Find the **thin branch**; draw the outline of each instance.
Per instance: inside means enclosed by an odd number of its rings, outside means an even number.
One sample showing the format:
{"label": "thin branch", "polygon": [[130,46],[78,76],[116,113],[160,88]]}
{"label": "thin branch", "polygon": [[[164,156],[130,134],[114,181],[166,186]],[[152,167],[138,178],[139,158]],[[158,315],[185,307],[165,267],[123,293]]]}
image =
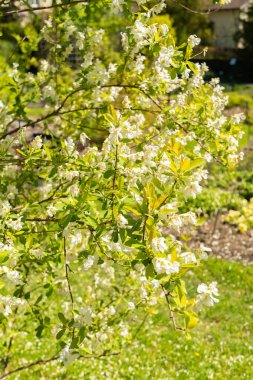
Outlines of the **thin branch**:
{"label": "thin branch", "polygon": [[0,379],[6,378],[6,377],[18,372],[22,371],[23,370],[31,368],[37,365],[46,364],[48,363],[56,360],[59,359],[59,356],[55,356],[51,358],[46,360],[39,360],[35,362],[22,366],[10,371],[5,373],[1,375],[0,374]]}
{"label": "thin branch", "polygon": [[82,3],[87,3],[87,0],[74,0],[68,3],[52,4],[51,6],[47,6],[32,8],[28,8],[16,10],[5,12],[2,13],[5,15],[10,15],[22,13],[29,12],[33,12],[46,10],[59,7],[72,6]]}
{"label": "thin branch", "polygon": [[68,287],[70,297],[72,306],[72,311],[74,308],[74,301],[71,287],[69,277],[69,266],[67,262],[67,257],[66,242],[66,238],[64,235],[63,240],[64,257],[65,265],[65,275]]}
{"label": "thin branch", "polygon": [[133,339],[135,339],[140,331],[142,327],[143,327],[149,315],[149,313],[147,313],[144,317],[142,321],[136,330],[133,336]]}
{"label": "thin branch", "polygon": [[184,331],[186,330],[182,328],[177,326],[176,323],[174,316],[173,310],[171,305],[170,303],[169,296],[164,286],[162,285],[161,285],[163,292],[165,296],[166,301],[169,311],[170,314],[169,317],[171,319],[173,326],[174,330],[179,330]]}
{"label": "thin branch", "polygon": [[120,353],[119,352],[111,353],[105,351],[105,352],[101,353],[103,354],[97,355],[81,355],[77,358],[80,359],[98,359],[109,356],[118,356]]}
{"label": "thin branch", "polygon": [[[195,138],[192,139],[197,142],[205,152],[211,155],[215,161],[219,163],[220,165],[224,166],[224,163],[218,158],[209,151],[199,139]],[[182,124],[174,120],[173,121],[187,134],[189,132]]]}
{"label": "thin branch", "polygon": [[[147,222],[149,215],[147,214],[145,214],[144,219],[143,225],[142,238],[142,242],[145,243],[146,227]],[[149,199],[147,199],[147,212],[149,212]]]}
{"label": "thin branch", "polygon": [[[4,360],[4,371],[7,367],[9,362],[10,357],[10,353],[13,342],[14,336],[12,335],[9,340],[8,346],[7,349],[7,354]],[[16,314],[17,312],[17,307],[15,312]],[[14,321],[15,323],[15,318]]]}
{"label": "thin branch", "polygon": [[223,7],[220,4],[217,8],[213,9],[209,9],[208,11],[204,11],[194,10],[188,7],[180,2],[176,0],[170,0],[175,3],[187,11],[194,14],[207,15],[214,13],[218,11]]}
{"label": "thin branch", "polygon": [[173,324],[174,330],[177,330],[176,322],[174,316],[173,312],[169,299],[168,294],[164,286],[162,285],[161,285],[163,292],[165,296],[166,302],[169,309],[170,314],[169,318],[171,319]]}
{"label": "thin branch", "polygon": [[[72,109],[60,112],[59,111],[59,115],[63,115],[69,113],[77,112],[81,111],[96,110],[102,110],[105,108],[103,107],[79,107],[81,108]],[[119,107],[115,107],[114,106],[115,110],[123,111],[121,110],[132,111],[138,111],[150,113],[156,114],[161,112],[159,111],[149,109],[139,108],[133,108]],[[106,131],[104,128],[102,131]],[[98,129],[96,128],[96,130],[100,130]]]}
{"label": "thin branch", "polygon": [[23,125],[21,125],[14,129],[6,132],[0,136],[0,140],[5,138],[6,136],[11,135],[17,132],[22,128],[30,127],[34,127],[37,124],[51,117],[56,116],[57,116],[66,103],[69,98],[78,92],[79,92],[85,89],[82,88],[77,88],[79,89],[74,90],[67,95],[63,100],[59,107],[54,110],[51,112],[33,121],[29,121]]}
{"label": "thin branch", "polygon": [[[23,125],[20,125],[17,127],[4,133],[0,136],[0,140],[4,139],[4,138],[17,132],[22,128],[30,127],[34,127],[35,125],[52,117],[55,116],[66,113],[71,113],[72,111],[70,110],[65,112],[65,111],[61,112],[61,111],[70,97],[71,97],[77,93],[85,90],[87,89],[81,88],[77,88],[71,92],[67,95],[66,96],[61,103],[58,108],[57,108],[51,112],[33,121],[30,120]],[[162,108],[157,101],[156,101],[147,93],[137,85],[117,84],[112,84],[110,85],[104,85],[100,87],[102,88],[119,87],[125,88],[136,89],[140,91],[141,92],[153,102],[159,109],[160,110],[162,110]],[[88,108],[87,106],[87,110],[90,109],[95,109],[95,107],[92,107]],[[153,110],[152,113],[157,113],[158,111]]]}
{"label": "thin branch", "polygon": [[118,158],[118,144],[116,144],[115,155],[115,159],[114,172],[113,179],[112,190],[113,190],[111,199],[112,209],[112,220],[114,220],[114,204],[115,194],[116,180],[117,174]]}
{"label": "thin branch", "polygon": [[3,74],[6,72],[8,65],[10,62],[12,58],[17,51],[20,47],[20,45],[24,42],[27,37],[26,36],[24,37],[19,41],[10,54],[7,58],[6,61],[6,63],[2,71],[2,75]]}
{"label": "thin branch", "polygon": [[[13,374],[33,367],[37,365],[42,365],[55,361],[59,359],[59,358],[58,354],[57,356],[52,356],[54,357],[44,360],[39,360],[35,362],[22,366],[10,371],[0,375],[0,379],[6,378],[7,377]],[[109,356],[116,356],[120,354],[119,352],[111,353],[106,351],[99,355],[80,355],[77,359],[77,360],[82,359],[98,359],[103,358]]]}
{"label": "thin branch", "polygon": [[112,261],[116,264],[123,267],[129,267],[131,266],[119,263],[119,261],[112,257],[107,254],[104,250],[101,244],[97,238],[96,237],[94,233],[94,231],[92,227],[88,225],[87,224],[87,228],[88,228],[96,243],[102,254],[106,256],[108,260],[110,260]]}
{"label": "thin branch", "polygon": [[[64,182],[59,184],[54,190],[52,194],[48,197],[38,202],[37,204],[41,204],[55,199],[54,197],[58,190],[64,185],[72,181],[66,181]],[[60,198],[64,197],[65,196],[61,196]]]}
{"label": "thin branch", "polygon": [[104,88],[117,87],[125,88],[136,89],[143,93],[146,97],[150,99],[161,111],[162,109],[162,108],[159,103],[158,103],[144,90],[137,85],[123,84],[113,84],[109,85],[104,85],[100,87]]}
{"label": "thin branch", "polygon": [[50,218],[42,218],[36,217],[38,218],[26,218],[25,221],[38,222],[59,222],[59,219],[54,218],[48,219]]}

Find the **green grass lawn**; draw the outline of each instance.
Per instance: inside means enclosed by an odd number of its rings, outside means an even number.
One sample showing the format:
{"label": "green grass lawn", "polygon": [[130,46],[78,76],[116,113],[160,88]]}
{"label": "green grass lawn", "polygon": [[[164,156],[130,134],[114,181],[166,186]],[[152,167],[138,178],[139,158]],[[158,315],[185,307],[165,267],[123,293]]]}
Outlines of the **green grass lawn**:
{"label": "green grass lawn", "polygon": [[239,264],[223,261],[219,259],[211,258],[197,273],[198,280],[208,282],[215,279],[219,283],[220,293],[220,303],[202,313],[198,327],[193,330],[191,339],[186,339],[184,335],[174,332],[165,312],[156,316],[142,331],[136,344],[137,349],[131,348],[122,354],[118,376],[112,377],[114,379],[178,379],[182,380],[229,379],[253,379],[253,267],[246,267]]}
{"label": "green grass lawn", "polygon": [[[166,308],[152,318],[148,319],[139,331],[135,340],[130,342],[127,347],[123,347],[119,355],[97,360],[98,359],[76,361],[67,367],[63,367],[54,362],[43,366],[37,366],[8,377],[8,379],[47,379],[64,379],[73,380],[77,379],[148,380],[171,380],[175,379],[186,380],[227,379],[236,380],[245,379],[249,380],[253,379],[253,267],[230,262],[211,257],[194,274],[190,274],[188,279],[193,286],[199,282],[210,282],[215,280],[219,283],[220,297],[220,302],[214,307],[206,309],[200,315],[200,324],[191,332],[191,339],[187,338],[180,332],[174,332]],[[38,342],[36,350],[41,352],[41,356],[50,357],[50,341],[48,337]],[[14,351],[20,349],[20,358],[26,358],[28,362],[35,360],[26,348],[26,336],[23,341]],[[136,320],[136,328],[141,321]]]}

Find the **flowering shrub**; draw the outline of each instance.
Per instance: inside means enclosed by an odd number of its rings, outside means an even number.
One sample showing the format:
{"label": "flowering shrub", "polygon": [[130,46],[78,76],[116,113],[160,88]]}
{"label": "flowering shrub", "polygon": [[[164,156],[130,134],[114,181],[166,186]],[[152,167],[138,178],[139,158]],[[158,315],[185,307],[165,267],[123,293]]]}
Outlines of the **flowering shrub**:
{"label": "flowering shrub", "polygon": [[[216,283],[199,285],[195,299],[188,296],[184,277],[187,272],[197,266],[207,253],[201,248],[192,252],[173,236],[172,229],[179,230],[184,224],[196,224],[196,215],[188,208],[183,214],[178,210],[203,190],[201,184],[208,174],[204,164],[214,159],[225,165],[234,166],[241,157],[237,154],[241,115],[226,117],[223,112],[227,99],[217,79],[205,84],[203,76],[207,70],[206,65],[194,64],[191,60],[193,49],[201,40],[192,35],[184,45],[176,46],[167,24],[149,23],[150,18],[158,15],[165,7],[165,1],[144,1],[103,0],[54,8],[54,12],[45,21],[42,34],[49,51],[49,58],[37,61],[38,71],[35,75],[15,63],[2,75],[4,87],[1,91],[1,136],[0,153],[1,171],[0,242],[1,280],[0,311],[2,331],[2,365],[5,377],[14,372],[9,371],[11,352],[17,350],[21,334],[27,334],[28,348],[36,352],[36,337],[40,339],[50,336],[51,344],[45,350],[45,358],[32,363],[18,362],[15,371],[52,361],[68,364],[77,359],[100,357],[116,354],[138,331],[137,320],[143,315],[155,313],[160,304],[165,303],[174,328],[186,332],[197,324],[197,309],[217,302],[218,293]],[[106,29],[97,28],[99,15],[109,11],[118,18],[121,11],[130,24],[117,36],[121,41],[123,50],[116,46],[112,62],[103,48],[108,36]],[[82,61],[78,70],[71,71],[68,59],[74,48]],[[30,117],[33,104],[40,105],[40,116]]]}

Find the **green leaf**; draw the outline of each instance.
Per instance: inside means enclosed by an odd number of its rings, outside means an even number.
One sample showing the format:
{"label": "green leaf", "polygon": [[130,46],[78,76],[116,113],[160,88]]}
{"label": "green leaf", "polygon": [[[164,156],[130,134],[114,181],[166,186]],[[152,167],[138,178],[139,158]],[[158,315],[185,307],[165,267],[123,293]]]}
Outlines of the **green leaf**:
{"label": "green leaf", "polygon": [[8,260],[8,256],[9,257],[6,251],[2,251],[1,253],[0,251],[0,263],[3,263]]}
{"label": "green leaf", "polygon": [[72,349],[77,348],[79,340],[79,337],[74,337],[72,340],[71,344],[70,345],[70,349]]}
{"label": "green leaf", "polygon": [[115,172],[115,170],[114,169],[111,169],[107,170],[104,174],[104,178],[108,179],[109,178],[113,176]]}
{"label": "green leaf", "polygon": [[41,338],[43,330],[44,330],[44,325],[42,324],[40,325],[35,329],[37,338]]}
{"label": "green leaf", "polygon": [[185,314],[185,321],[186,327],[187,329],[191,329],[195,327],[197,325],[198,321],[197,314],[195,312],[191,311],[187,311],[183,314]]}
{"label": "green leaf", "polygon": [[20,154],[25,157],[27,157],[27,154],[22,151],[21,150],[17,148],[16,151]]}
{"label": "green leaf", "polygon": [[0,289],[4,287],[5,285],[5,283],[4,282],[0,280]]}
{"label": "green leaf", "polygon": [[61,339],[63,335],[64,335],[66,330],[64,329],[61,330],[57,332],[59,333],[56,334],[56,338],[57,340]]}
{"label": "green leaf", "polygon": [[199,158],[191,161],[189,169],[188,169],[184,172],[187,172],[194,169],[199,167],[205,164],[206,163],[205,159],[201,158]]}
{"label": "green leaf", "polygon": [[194,74],[197,74],[198,72],[196,68],[196,66],[193,62],[189,61],[188,60],[187,65]]}
{"label": "green leaf", "polygon": [[156,275],[156,274],[154,270],[153,264],[151,263],[149,263],[146,267],[146,276],[149,280],[150,278],[153,279]]}
{"label": "green leaf", "polygon": [[85,328],[82,326],[79,331],[78,335],[79,337],[79,341],[80,343],[84,340],[85,336]]}
{"label": "green leaf", "polygon": [[63,313],[59,312],[58,315],[59,320],[63,323],[64,326],[67,322],[67,321]]}

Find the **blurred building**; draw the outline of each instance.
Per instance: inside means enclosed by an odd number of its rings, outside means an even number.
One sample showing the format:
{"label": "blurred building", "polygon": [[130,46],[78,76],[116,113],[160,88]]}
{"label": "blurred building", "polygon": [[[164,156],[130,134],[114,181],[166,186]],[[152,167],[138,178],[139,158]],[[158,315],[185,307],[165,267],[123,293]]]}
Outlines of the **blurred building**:
{"label": "blurred building", "polygon": [[28,0],[28,2],[33,8],[44,7],[50,6],[52,4],[52,0]]}
{"label": "blurred building", "polygon": [[251,1],[249,0],[232,0],[230,4],[223,5],[222,8],[218,5],[213,6],[207,10],[210,10],[209,19],[213,22],[214,34],[213,46],[217,48],[234,49],[238,47],[238,44],[235,39],[235,35],[238,31],[240,27],[240,14],[245,11],[246,11]]}

